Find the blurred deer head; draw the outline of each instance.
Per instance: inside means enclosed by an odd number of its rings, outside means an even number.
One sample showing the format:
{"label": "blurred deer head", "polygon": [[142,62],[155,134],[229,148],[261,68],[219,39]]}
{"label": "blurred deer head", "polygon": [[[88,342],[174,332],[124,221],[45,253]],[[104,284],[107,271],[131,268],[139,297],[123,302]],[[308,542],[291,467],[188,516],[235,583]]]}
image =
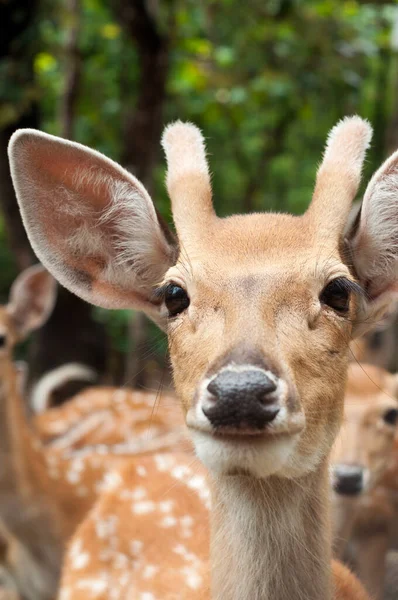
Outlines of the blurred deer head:
{"label": "blurred deer head", "polygon": [[371,137],[370,125],[358,117],[344,119],[330,132],[310,207],[303,216],[260,213],[219,219],[215,214],[203,136],[195,126],[178,122],[167,128],[162,139],[168,163],[167,183],[177,235],[176,240],[159,217],[146,190],[137,179],[110,160],[86,147],[32,130],[20,130],[11,139],[9,153],[13,179],[27,233],[38,257],[64,286],[91,303],[110,308],[128,307],[143,310],[167,332],[175,383],[200,457],[215,473],[248,472],[260,478],[273,474],[291,478],[312,470],[327,456],[341,422],[348,347],[352,337],[361,333],[387,311],[396,290],[398,216],[395,198],[398,186],[398,154],[394,154],[373,177],[367,189],[360,214],[347,232],[346,223],[359,184],[363,159]]}
{"label": "blurred deer head", "polygon": [[53,308],[56,297],[56,282],[47,270],[40,265],[35,265],[22,272],[15,280],[10,291],[8,304],[0,307],[0,354],[9,357],[14,345],[25,338],[30,332],[42,326],[49,316]]}
{"label": "blurred deer head", "polygon": [[344,422],[332,451],[333,479],[333,487],[335,492],[342,496],[356,496],[373,489],[380,481],[387,469],[394,449],[394,441],[397,430],[398,418],[398,378],[383,369],[370,365],[351,364],[349,368],[345,402]]}

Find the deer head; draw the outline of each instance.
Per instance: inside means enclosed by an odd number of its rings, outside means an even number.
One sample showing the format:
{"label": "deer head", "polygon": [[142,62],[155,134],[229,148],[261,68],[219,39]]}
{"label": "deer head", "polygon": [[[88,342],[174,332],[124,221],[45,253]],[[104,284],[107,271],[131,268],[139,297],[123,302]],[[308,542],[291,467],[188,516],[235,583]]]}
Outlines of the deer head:
{"label": "deer head", "polygon": [[397,385],[398,381],[397,375],[393,375],[381,368],[370,365],[361,365],[352,363],[349,367],[345,401],[344,423],[333,447],[332,456],[334,490],[338,495],[351,497],[358,496],[372,490],[380,481],[389,466],[394,448],[394,441],[397,429],[398,417]]}
{"label": "deer head", "polygon": [[167,127],[162,140],[168,163],[167,183],[177,235],[176,239],[162,223],[146,190],[136,178],[109,159],[86,147],[32,130],[19,130],[11,139],[9,153],[13,179],[25,226],[36,255],[63,285],[87,301],[109,308],[128,307],[143,310],[167,332],[175,384],[200,458],[217,474],[247,472],[259,478],[273,475],[293,477],[313,470],[327,456],[341,422],[348,346],[352,337],[363,331],[386,312],[397,287],[397,220],[394,195],[398,187],[398,154],[394,154],[373,177],[367,189],[361,212],[347,232],[346,222],[358,188],[363,160],[372,135],[369,124],[356,116],[342,121],[330,132],[311,203],[305,215],[255,214],[218,218],[213,210],[211,185],[203,137],[195,126],[178,122]]}
{"label": "deer head", "polygon": [[40,265],[35,265],[22,272],[15,280],[10,291],[8,304],[0,307],[0,355],[10,358],[13,347],[16,343],[21,341],[32,331],[42,326],[49,316],[53,308],[56,297],[56,282],[47,270]]}

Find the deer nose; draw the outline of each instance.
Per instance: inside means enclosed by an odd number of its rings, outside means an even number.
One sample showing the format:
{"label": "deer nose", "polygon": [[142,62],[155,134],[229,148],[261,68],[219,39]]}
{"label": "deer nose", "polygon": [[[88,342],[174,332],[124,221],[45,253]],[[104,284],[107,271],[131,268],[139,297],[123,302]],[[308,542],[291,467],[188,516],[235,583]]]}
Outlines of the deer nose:
{"label": "deer nose", "polygon": [[335,492],[341,495],[359,495],[363,490],[364,481],[363,470],[361,466],[357,465],[339,464],[334,467],[334,482],[333,487]]}
{"label": "deer nose", "polygon": [[273,393],[277,388],[276,384],[262,369],[245,369],[237,371],[224,369],[208,384],[207,389],[210,395],[202,409],[204,413],[214,427],[219,428],[254,430],[260,430],[275,419],[280,409],[278,400]]}

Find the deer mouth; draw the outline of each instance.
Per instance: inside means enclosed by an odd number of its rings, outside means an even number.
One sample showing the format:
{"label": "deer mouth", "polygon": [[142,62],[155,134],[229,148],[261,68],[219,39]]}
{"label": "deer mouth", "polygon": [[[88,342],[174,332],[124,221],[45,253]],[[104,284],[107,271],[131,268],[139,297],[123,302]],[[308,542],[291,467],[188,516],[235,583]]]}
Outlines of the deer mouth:
{"label": "deer mouth", "polygon": [[299,433],[294,434],[286,432],[269,434],[264,432],[256,435],[243,433],[235,434],[203,431],[199,429],[190,428],[193,441],[198,457],[214,475],[226,475],[232,472],[246,472],[257,478],[263,478],[282,471],[285,466],[291,459],[300,437]]}

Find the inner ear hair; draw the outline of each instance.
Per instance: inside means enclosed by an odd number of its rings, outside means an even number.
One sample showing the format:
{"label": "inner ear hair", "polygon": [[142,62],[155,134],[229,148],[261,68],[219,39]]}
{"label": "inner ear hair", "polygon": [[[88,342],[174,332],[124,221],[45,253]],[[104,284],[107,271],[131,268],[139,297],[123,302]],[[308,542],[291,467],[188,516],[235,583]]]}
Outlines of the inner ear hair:
{"label": "inner ear hair", "polygon": [[356,200],[353,204],[347,220],[347,222],[344,231],[344,238],[347,239],[354,237],[358,229],[360,221],[362,205],[362,200]]}

